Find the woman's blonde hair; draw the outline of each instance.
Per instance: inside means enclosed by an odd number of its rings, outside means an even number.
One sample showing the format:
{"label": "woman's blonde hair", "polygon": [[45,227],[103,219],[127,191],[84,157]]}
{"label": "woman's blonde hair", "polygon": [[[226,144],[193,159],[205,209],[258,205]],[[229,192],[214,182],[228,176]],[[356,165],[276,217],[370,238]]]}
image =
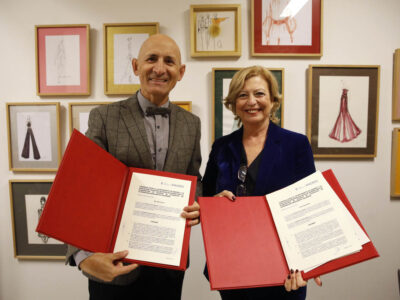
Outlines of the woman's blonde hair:
{"label": "woman's blonde hair", "polygon": [[243,88],[247,80],[253,77],[259,76],[265,80],[268,84],[270,97],[273,104],[271,111],[270,120],[275,123],[279,122],[279,118],[276,115],[276,111],[279,109],[281,101],[281,95],[279,94],[279,90],[277,80],[271,72],[265,68],[260,66],[252,66],[250,67],[244,68],[239,71],[234,75],[232,79],[229,87],[229,91],[227,97],[223,101],[225,107],[232,111],[235,115],[235,119],[241,123],[240,119],[236,113],[236,103],[238,96],[240,92]]}

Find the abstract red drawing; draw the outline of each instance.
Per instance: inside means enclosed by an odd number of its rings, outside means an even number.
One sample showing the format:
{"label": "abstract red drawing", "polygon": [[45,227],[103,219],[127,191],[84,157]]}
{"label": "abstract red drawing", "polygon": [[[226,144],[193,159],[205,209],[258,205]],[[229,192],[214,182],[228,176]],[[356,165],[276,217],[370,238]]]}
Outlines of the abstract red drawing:
{"label": "abstract red drawing", "polygon": [[332,130],[329,135],[329,137],[338,141],[342,143],[352,141],[361,133],[361,129],[357,126],[351,117],[348,108],[348,99],[347,95],[348,93],[348,89],[344,88],[342,91],[339,114]]}
{"label": "abstract red drawing", "polygon": [[267,46],[271,44],[280,45],[281,37],[286,34],[289,34],[290,42],[293,43],[293,34],[297,27],[297,23],[295,18],[290,15],[285,17],[282,13],[285,8],[288,4],[288,1],[273,0],[269,3],[266,16],[262,23],[263,29],[265,36]]}

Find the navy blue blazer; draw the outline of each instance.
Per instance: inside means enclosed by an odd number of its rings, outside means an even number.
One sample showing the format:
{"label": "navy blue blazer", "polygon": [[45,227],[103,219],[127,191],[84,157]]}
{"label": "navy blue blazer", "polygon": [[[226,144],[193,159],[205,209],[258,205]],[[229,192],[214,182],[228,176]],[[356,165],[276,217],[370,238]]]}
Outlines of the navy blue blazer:
{"label": "navy blue blazer", "polygon": [[[255,186],[253,196],[260,196],[270,193],[287,186],[315,172],[315,168],[313,156],[310,145],[306,136],[281,128],[270,121],[266,142],[261,154],[261,159]],[[229,135],[220,138],[214,142],[209,158],[203,180],[203,196],[212,196],[224,190],[228,190],[234,193],[239,182],[237,175],[238,170],[240,166],[242,146],[243,127]]]}

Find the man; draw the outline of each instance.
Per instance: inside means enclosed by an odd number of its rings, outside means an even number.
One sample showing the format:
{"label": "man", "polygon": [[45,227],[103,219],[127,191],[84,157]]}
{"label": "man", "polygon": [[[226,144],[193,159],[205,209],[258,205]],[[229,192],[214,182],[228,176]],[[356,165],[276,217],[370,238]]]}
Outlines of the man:
{"label": "man", "polygon": [[[168,36],[159,34],[150,36],[143,44],[136,59],[132,60],[133,72],[139,77],[141,89],[129,99],[95,108],[90,113],[87,136],[118,159],[128,166],[151,169],[155,169],[198,176],[197,191],[201,190],[199,168],[201,163],[200,142],[200,122],[199,118],[175,105],[169,103],[169,93],[184,75],[185,67],[181,62],[180,50],[174,41]],[[123,265],[120,260],[127,256],[128,251],[113,253],[89,253],[69,246],[66,260],[72,265],[77,265],[89,278],[90,300],[108,299],[180,299],[184,272],[153,267],[139,266],[137,264]],[[189,219],[188,225],[192,226],[199,223],[199,204],[195,204],[186,207],[180,216]]]}

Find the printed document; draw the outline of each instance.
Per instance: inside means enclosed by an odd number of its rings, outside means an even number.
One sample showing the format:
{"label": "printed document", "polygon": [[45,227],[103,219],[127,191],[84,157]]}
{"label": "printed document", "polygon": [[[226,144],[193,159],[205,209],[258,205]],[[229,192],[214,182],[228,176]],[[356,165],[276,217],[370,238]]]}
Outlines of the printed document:
{"label": "printed document", "polygon": [[364,243],[369,242],[368,238],[322,175],[318,170],[313,174],[285,188],[267,195],[267,201],[269,205],[289,268],[301,270],[307,272],[331,260],[359,251]]}
{"label": "printed document", "polygon": [[173,178],[137,173],[133,172],[131,180],[130,187],[128,192],[116,242],[114,248],[114,252],[125,250],[130,250],[127,258],[163,264],[179,266],[181,256],[186,220],[180,216],[183,209],[189,202],[191,181]]}

